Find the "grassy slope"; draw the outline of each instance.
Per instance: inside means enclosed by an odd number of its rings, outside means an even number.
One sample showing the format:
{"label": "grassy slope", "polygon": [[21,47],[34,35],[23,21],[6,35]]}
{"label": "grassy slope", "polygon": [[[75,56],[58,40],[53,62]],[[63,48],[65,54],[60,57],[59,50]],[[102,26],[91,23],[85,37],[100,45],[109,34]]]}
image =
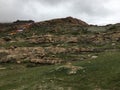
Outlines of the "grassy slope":
{"label": "grassy slope", "polygon": [[4,70],[0,70],[0,90],[83,90],[120,90],[120,53],[118,52],[112,52],[107,53],[104,53],[99,56],[100,57],[94,60],[91,60],[79,62],[73,62],[74,65],[81,66],[85,68],[86,69],[78,71],[78,73],[74,75],[69,75],[67,74],[67,70],[64,69],[59,71],[56,71],[56,68],[60,66],[59,65],[49,66],[43,66],[30,68],[26,68],[25,65],[15,65],[11,64],[1,65],[0,66],[6,67],[8,68]]}

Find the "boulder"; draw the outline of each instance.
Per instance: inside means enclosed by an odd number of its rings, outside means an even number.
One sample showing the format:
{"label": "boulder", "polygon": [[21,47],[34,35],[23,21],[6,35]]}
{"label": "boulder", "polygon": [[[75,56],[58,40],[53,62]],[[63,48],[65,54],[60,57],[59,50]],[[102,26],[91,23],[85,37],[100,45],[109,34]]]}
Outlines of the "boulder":
{"label": "boulder", "polygon": [[0,44],[2,44],[2,45],[6,43],[6,41],[5,40],[0,38]]}
{"label": "boulder", "polygon": [[52,47],[46,47],[45,49],[47,53],[54,53],[52,54],[64,53],[66,52],[66,49],[61,47],[56,47],[50,46]]}
{"label": "boulder", "polygon": [[69,37],[66,42],[69,43],[77,43],[78,42],[78,38],[76,37]]}
{"label": "boulder", "polygon": [[91,56],[92,59],[94,59],[98,58],[98,56]]}
{"label": "boulder", "polygon": [[59,64],[63,62],[63,60],[58,59],[60,58],[54,58],[47,57],[40,59],[41,58],[37,59],[31,59],[30,62],[40,64]]}
{"label": "boulder", "polygon": [[72,74],[76,74],[79,70],[84,70],[84,67],[79,66],[75,66],[68,62],[66,65],[61,66],[56,69],[56,71],[67,70],[67,74],[72,75]]}

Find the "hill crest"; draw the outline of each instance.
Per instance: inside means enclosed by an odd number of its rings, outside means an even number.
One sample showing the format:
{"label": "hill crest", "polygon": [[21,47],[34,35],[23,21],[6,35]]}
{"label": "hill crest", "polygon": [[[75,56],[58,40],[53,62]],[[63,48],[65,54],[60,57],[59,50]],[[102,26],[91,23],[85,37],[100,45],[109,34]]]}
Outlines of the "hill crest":
{"label": "hill crest", "polygon": [[39,22],[38,22],[35,24],[42,25],[76,25],[87,26],[89,25],[85,22],[79,19],[71,17],[67,17],[65,18],[59,18],[45,21]]}

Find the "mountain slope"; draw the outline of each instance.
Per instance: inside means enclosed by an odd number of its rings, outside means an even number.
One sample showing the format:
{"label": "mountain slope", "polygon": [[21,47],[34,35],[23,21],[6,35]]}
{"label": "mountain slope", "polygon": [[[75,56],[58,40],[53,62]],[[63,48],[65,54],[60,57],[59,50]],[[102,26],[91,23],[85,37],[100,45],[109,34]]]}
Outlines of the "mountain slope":
{"label": "mountain slope", "polygon": [[101,52],[112,51],[119,51],[120,49],[120,28],[119,24],[103,26],[99,26],[89,25],[83,21],[70,17],[65,18],[55,19],[51,20],[42,22],[35,23],[37,22],[29,21],[20,21],[20,20],[13,23],[12,22],[12,27],[10,31],[6,30],[9,32],[5,32],[1,33],[4,35],[0,35],[1,39],[0,38],[1,44],[0,43],[1,48],[0,51],[1,56],[0,61],[2,63],[23,63],[28,62],[38,64],[52,64],[69,62],[74,61],[79,61],[94,57],[98,57]]}
{"label": "mountain slope", "polygon": [[[70,68],[64,67],[64,65],[61,65],[41,66],[29,68],[24,65],[12,64],[8,64],[0,65],[0,73],[1,71],[0,78],[0,89],[3,90],[14,90],[12,89],[19,90],[61,90],[84,90],[120,90],[120,53],[118,52],[110,52],[108,53],[102,53],[99,58],[95,59],[90,59],[86,61],[78,62],[74,62]],[[69,74],[69,71],[74,70],[72,71],[76,70],[77,67],[83,67],[83,69],[78,69],[76,73],[72,74]],[[75,67],[73,70],[72,67]]]}
{"label": "mountain slope", "polygon": [[49,25],[47,26],[52,25],[76,25],[87,26],[89,25],[85,22],[81,20],[71,17],[65,17],[67,18],[62,18],[50,20],[36,23],[36,24],[41,25]]}

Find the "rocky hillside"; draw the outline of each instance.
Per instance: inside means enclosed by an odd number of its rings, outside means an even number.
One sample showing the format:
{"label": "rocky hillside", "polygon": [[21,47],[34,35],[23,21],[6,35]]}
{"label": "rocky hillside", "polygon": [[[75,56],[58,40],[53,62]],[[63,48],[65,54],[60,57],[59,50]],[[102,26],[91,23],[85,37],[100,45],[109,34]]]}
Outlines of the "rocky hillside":
{"label": "rocky hillside", "polygon": [[0,48],[0,63],[26,63],[47,64],[54,64],[75,61],[87,60],[89,58],[97,58],[101,52],[115,51],[119,51],[120,49],[120,24],[101,26],[90,25],[83,21],[75,18],[69,17],[66,18],[56,19],[41,22],[27,21],[21,21],[19,20],[13,23],[5,24],[0,24],[0,43],[1,41]]}
{"label": "rocky hillside", "polygon": [[55,19],[47,21],[35,23],[36,25],[41,26],[41,25],[44,26],[48,26],[53,25],[51,26],[56,25],[76,25],[87,26],[89,25],[85,22],[81,20],[71,17],[67,17],[65,18]]}

